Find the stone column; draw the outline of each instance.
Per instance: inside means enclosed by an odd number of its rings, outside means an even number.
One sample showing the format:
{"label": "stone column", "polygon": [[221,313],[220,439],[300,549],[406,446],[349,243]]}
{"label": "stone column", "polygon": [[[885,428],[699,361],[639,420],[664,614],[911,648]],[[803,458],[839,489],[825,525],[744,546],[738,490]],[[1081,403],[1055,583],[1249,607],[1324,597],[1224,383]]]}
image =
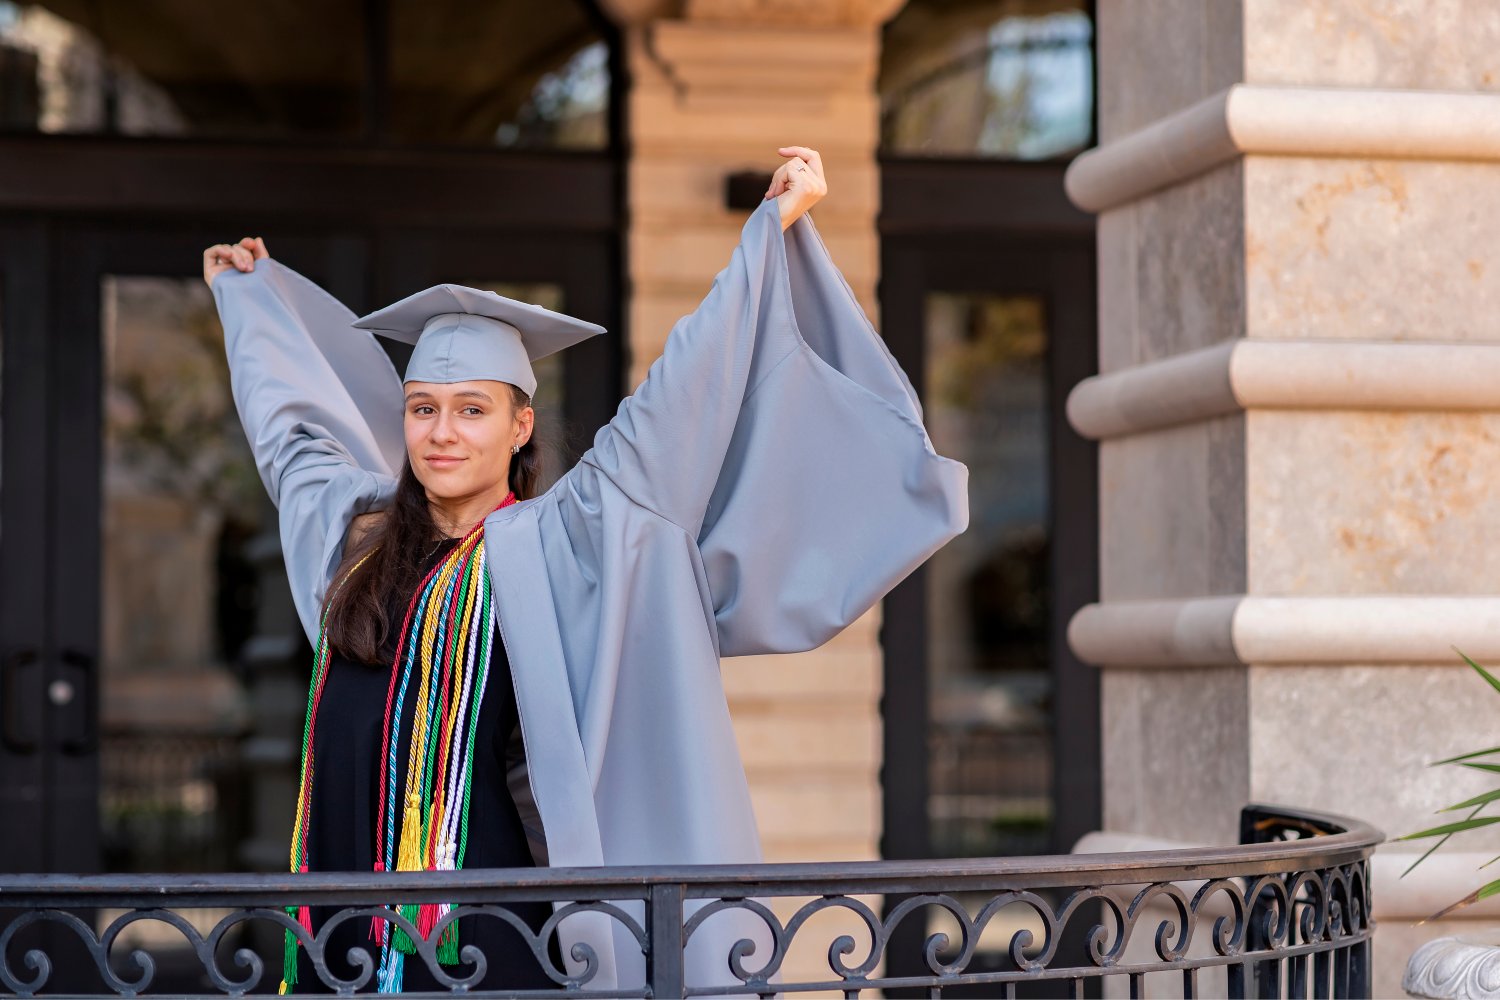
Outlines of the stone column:
{"label": "stone column", "polygon": [[[771,172],[782,161],[776,147],[795,143],[819,150],[829,178],[831,194],[812,211],[820,231],[864,308],[877,323],[878,100],[875,88],[881,26],[904,0],[846,0],[824,4],[790,4],[768,0],[609,0],[605,6],[622,27],[628,73],[629,302],[627,310],[633,386],[645,376],[676,319],[696,308],[729,258],[748,213],[725,207],[725,177],[739,171]],[[726,659],[723,674],[768,861],[856,860],[877,858],[880,838],[881,659],[878,606],[822,648],[798,655]],[[864,948],[869,936],[858,922],[827,932],[840,917],[830,913],[817,931],[824,946],[802,955],[795,949],[786,976],[829,974],[823,949],[835,933],[852,933]],[[766,491],[796,491],[797,483],[765,483]]]}
{"label": "stone column", "polygon": [[[1102,667],[1104,814],[1108,829],[1200,842],[1233,843],[1238,808],[1252,800],[1360,816],[1394,836],[1435,824],[1434,810],[1495,786],[1494,776],[1426,762],[1499,744],[1500,699],[1449,648],[1500,666],[1500,241],[1500,6],[1449,0],[1099,0],[1100,146],[1069,169],[1069,191],[1077,204],[1099,213],[1100,372],[1068,401],[1074,426],[1101,441],[1101,602],[1075,617],[1070,637],[1080,656]],[[1376,860],[1376,995],[1399,995],[1400,969],[1419,940],[1453,932],[1453,923],[1414,928],[1412,922],[1494,877],[1472,869],[1500,851],[1493,829],[1462,835],[1401,882],[1396,877],[1426,844],[1383,846]],[[1486,903],[1467,911],[1466,930],[1491,929],[1500,909]]]}

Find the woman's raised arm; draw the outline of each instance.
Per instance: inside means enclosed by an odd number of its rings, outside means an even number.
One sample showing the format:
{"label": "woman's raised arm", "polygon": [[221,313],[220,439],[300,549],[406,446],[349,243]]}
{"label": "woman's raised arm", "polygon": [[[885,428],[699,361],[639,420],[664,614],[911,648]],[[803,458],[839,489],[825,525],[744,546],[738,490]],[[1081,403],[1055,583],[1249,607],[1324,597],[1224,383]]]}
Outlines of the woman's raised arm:
{"label": "woman's raised arm", "polygon": [[254,261],[269,258],[269,253],[261,237],[245,237],[237,245],[217,244],[206,249],[203,254],[203,276],[206,283],[212,288],[214,278],[219,274],[231,269],[243,271],[253,271]]}
{"label": "woman's raised arm", "polygon": [[387,507],[405,451],[401,427],[401,381],[372,334],[352,327],[354,313],[320,287],[267,255],[260,240],[245,240],[237,245],[220,245],[205,252],[204,267],[223,325],[232,393],[263,483],[278,510],[283,553],[297,609],[311,642],[316,640],[322,596],[341,557],[351,521],[358,515]]}
{"label": "woman's raised arm", "polygon": [[699,306],[672,326],[663,351],[640,386],[620,404],[614,417],[596,434],[593,446],[579,462],[598,470],[632,500],[695,535],[701,527],[743,405],[759,380],[801,345],[788,292],[783,234],[828,190],[816,150],[792,146],[779,150],[787,159],[776,172],[764,200],[742,227],[741,239]]}

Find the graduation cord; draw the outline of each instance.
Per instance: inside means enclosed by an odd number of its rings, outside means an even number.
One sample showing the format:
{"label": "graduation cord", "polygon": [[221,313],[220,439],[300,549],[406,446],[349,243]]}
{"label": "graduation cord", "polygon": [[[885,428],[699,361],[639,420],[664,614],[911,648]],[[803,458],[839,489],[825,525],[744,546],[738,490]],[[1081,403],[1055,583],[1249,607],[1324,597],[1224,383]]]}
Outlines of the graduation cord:
{"label": "graduation cord", "polygon": [[[299,781],[299,790],[290,850],[289,865],[292,873],[306,872],[306,842],[314,758],[314,726],[329,663],[329,648],[327,638],[327,613],[333,603],[330,599],[323,613],[305,715]],[[300,942],[296,933],[289,926],[284,933],[284,959],[283,978],[278,991],[284,995],[296,980],[296,949]],[[304,904],[286,907],[286,912],[311,935],[310,907]],[[339,581],[338,590],[366,562],[372,553],[368,553]]]}
{"label": "graduation cord", "polygon": [[[439,692],[431,676],[434,664],[454,665],[453,649],[466,645],[458,634],[469,623],[470,615],[455,623],[459,608],[468,605],[468,595],[488,587],[482,538],[476,536],[472,544],[460,546],[446,561],[433,586],[443,596],[439,599],[428,598],[423,607],[421,637],[424,665],[416,701],[427,706],[427,712],[414,718],[407,772],[405,808],[395,868],[399,870],[432,870],[437,867],[431,849],[427,847],[429,826],[435,825],[444,811],[442,803],[433,801],[432,765],[439,738],[438,727],[430,725]],[[401,991],[405,955],[416,952],[416,944],[402,928],[394,928],[384,937],[377,986],[383,992]],[[427,939],[438,919],[438,903],[401,905],[401,915],[416,926],[419,934]],[[439,942],[438,961],[450,964],[458,960],[457,925],[449,924]],[[393,808],[395,767],[393,750],[384,778],[390,784],[385,795]],[[384,862],[390,868],[394,837],[386,838]],[[403,692],[409,683],[413,657],[408,656],[402,683]],[[391,733],[399,723],[403,695],[397,702]],[[477,703],[470,717],[470,729],[477,723]],[[394,808],[387,819],[388,833],[394,821]]]}
{"label": "graduation cord", "polygon": [[[418,709],[413,722],[406,775],[404,807],[395,871],[415,871],[424,869],[421,844],[423,833],[422,805],[424,797],[424,775],[433,690],[432,680],[434,661],[433,649],[439,627],[446,623],[446,612],[452,604],[459,560],[469,555],[470,543],[444,560],[435,586],[443,596],[434,608],[431,601],[425,610],[437,612],[424,615],[421,648],[423,664],[421,678],[416,697]],[[416,945],[404,931],[397,927],[394,932],[394,946],[403,953],[415,953]],[[405,904],[400,907],[401,915],[414,922],[420,917],[420,904]],[[401,705],[399,701],[392,728],[399,726]],[[385,780],[393,779],[394,769],[393,765],[387,769]]]}
{"label": "graduation cord", "polygon": [[[375,870],[431,870],[460,867],[467,840],[468,799],[472,783],[473,749],[487,671],[494,620],[481,520],[442,561],[433,567],[415,589],[407,609],[393,659],[383,722],[381,792],[377,799]],[[316,718],[331,659],[325,607],[318,640],[304,726],[298,800],[289,856],[291,872],[306,872],[314,770]],[[397,846],[395,826],[396,759],[402,710],[419,650],[423,659],[406,776],[407,806],[402,819],[399,858],[390,857]],[[371,921],[371,936],[383,946],[376,987],[382,992],[400,992],[404,953],[415,953],[417,944],[379,915]],[[426,936],[449,911],[447,904],[409,904],[398,909]],[[298,933],[290,927],[285,932],[281,994],[289,993],[297,980]],[[458,962],[457,922],[448,926],[439,942],[438,961],[446,965]],[[310,908],[306,905],[286,907],[286,911],[311,936]],[[369,557],[367,553],[338,583],[340,589]],[[496,510],[517,502],[509,492]]]}
{"label": "graduation cord", "polygon": [[[455,647],[460,632],[455,626],[459,610],[466,606],[470,590],[470,565],[459,567],[454,578],[458,598],[449,602],[440,617],[436,648],[441,651],[441,670],[430,690],[423,745],[419,803],[419,823],[414,831],[412,854],[415,867],[436,871],[437,866],[433,838],[437,831],[445,805],[440,794],[444,786],[440,777],[445,761],[443,751],[449,727],[448,703],[454,677]],[[436,921],[438,903],[414,904],[414,916],[419,934],[425,939],[430,936]],[[469,553],[467,562],[474,563],[474,551],[482,551],[482,543]],[[403,847],[408,837],[404,824],[402,836]],[[411,750],[416,754],[417,741],[414,737]],[[462,623],[467,626],[467,614]]]}

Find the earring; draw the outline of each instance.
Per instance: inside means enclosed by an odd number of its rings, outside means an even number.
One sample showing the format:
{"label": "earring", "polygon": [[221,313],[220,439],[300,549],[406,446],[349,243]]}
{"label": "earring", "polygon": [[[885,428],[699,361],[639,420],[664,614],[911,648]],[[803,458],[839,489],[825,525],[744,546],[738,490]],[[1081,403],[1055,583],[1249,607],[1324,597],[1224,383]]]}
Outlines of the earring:
{"label": "earring", "polygon": [[512,449],[512,455],[518,454],[520,447],[518,444],[513,444]]}

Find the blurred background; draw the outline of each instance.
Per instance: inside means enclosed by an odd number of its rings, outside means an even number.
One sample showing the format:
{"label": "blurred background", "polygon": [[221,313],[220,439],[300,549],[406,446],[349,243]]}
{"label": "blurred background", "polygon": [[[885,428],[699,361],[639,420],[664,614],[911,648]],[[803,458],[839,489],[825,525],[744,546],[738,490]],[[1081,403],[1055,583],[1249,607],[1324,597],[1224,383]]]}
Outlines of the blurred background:
{"label": "blurred background", "polygon": [[[562,466],[581,450],[648,362],[670,323],[634,324],[626,295],[653,276],[631,257],[638,239],[660,231],[648,210],[631,213],[631,148],[671,122],[629,97],[625,43],[614,12],[579,3],[270,2],[212,7],[178,1],[0,3],[2,324],[4,438],[5,648],[52,646],[64,651],[56,671],[38,660],[9,668],[4,793],[48,832],[6,852],[19,870],[269,870],[283,864],[287,797],[308,657],[287,616],[273,518],[233,411],[212,298],[196,273],[202,246],[252,233],[359,312],[444,279],[478,285],[606,323],[613,335],[562,356],[545,371],[538,409]],[[1068,382],[1088,373],[1093,342],[1091,221],[1061,196],[1062,165],[1094,136],[1093,26],[1089,4],[1047,0],[915,0],[869,12],[862,32],[878,115],[870,122],[885,214],[869,213],[885,274],[871,312],[924,392],[936,448],[972,468],[973,526],[893,598],[911,613],[887,616],[882,684],[903,694],[847,728],[853,741],[884,728],[886,775],[859,773],[861,746],[840,755],[899,812],[822,833],[846,841],[885,835],[890,856],[984,855],[1043,851],[1090,827],[1089,785],[1059,832],[1053,737],[1059,716],[1091,729],[1090,692],[1059,697],[1058,619],[1089,592],[1091,453],[1057,419]],[[833,181],[831,239],[862,209],[851,145],[839,132],[798,126],[799,108],[777,135],[823,149]],[[1058,606],[1053,565],[1060,544],[1082,561],[1073,593]],[[745,212],[722,195],[699,210],[724,230]],[[702,297],[702,278],[674,273],[666,299]],[[742,170],[770,171],[775,142],[743,158]],[[869,285],[866,262],[834,252],[853,280]],[[700,271],[711,277],[733,244],[721,238]],[[847,86],[831,79],[809,98],[837,99]],[[820,830],[782,830],[786,841],[816,842]],[[1056,501],[1058,481],[1074,483],[1072,502]],[[832,48],[825,75],[850,57]],[[767,738],[796,743],[794,726]]]}
{"label": "blurred background", "polygon": [[[275,871],[284,864],[310,655],[287,596],[274,520],[233,412],[213,301],[200,276],[203,247],[251,235],[360,314],[442,280],[487,287],[606,325],[610,332],[543,365],[536,409],[557,472],[569,465],[659,354],[671,325],[703,299],[787,143],[820,149],[832,188],[812,216],[852,290],[921,395],[934,447],[970,466],[971,526],[843,634],[809,654],[727,660],[722,673],[769,861],[912,859],[1068,852],[1082,838],[1112,849],[1238,842],[1240,809],[1250,801],[1352,814],[1396,835],[1489,786],[1480,770],[1425,766],[1496,742],[1453,644],[1490,663],[1500,660],[1500,586],[1486,554],[1499,534],[1500,409],[1494,401],[1500,177],[1491,126],[1500,83],[1500,5],[1458,0],[568,0],[332,0],[212,6],[180,0],[0,0],[0,816],[0,856],[18,872]],[[1494,828],[1446,848],[1452,863],[1398,878],[1423,845],[1383,844],[1373,866],[1381,925],[1375,995],[1392,994],[1413,947],[1453,928],[1500,936],[1500,899],[1418,928],[1414,921],[1479,886],[1473,871],[1500,850]],[[936,909],[927,928],[904,923],[887,972],[920,961],[921,932],[945,927]],[[1015,920],[983,939],[974,970],[997,967]],[[795,517],[797,483],[767,484]]]}

